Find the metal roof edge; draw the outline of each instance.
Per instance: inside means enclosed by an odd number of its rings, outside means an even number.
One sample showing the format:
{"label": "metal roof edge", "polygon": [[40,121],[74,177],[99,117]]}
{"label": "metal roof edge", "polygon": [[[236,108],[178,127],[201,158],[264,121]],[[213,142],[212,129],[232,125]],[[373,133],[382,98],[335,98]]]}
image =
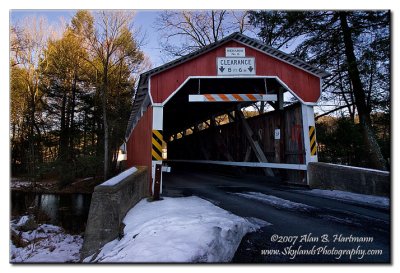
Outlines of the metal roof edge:
{"label": "metal roof edge", "polygon": [[251,40],[252,44],[249,43],[240,39],[234,39],[242,44],[246,45],[250,47],[254,48],[263,53],[276,58],[284,62],[294,66],[303,70],[318,77],[323,78],[330,76],[330,73],[327,72],[308,63],[303,60],[296,57],[290,54],[284,52],[271,46],[265,44],[260,41],[242,34],[238,33],[238,35],[243,39]]}
{"label": "metal roof edge", "polygon": [[[134,124],[139,109],[138,108],[135,112],[135,104],[138,104],[138,95],[141,90],[143,90],[143,88],[140,88],[144,85],[142,84],[143,80],[143,77],[145,73],[142,73],[139,77],[139,79],[136,91],[134,97],[133,103],[132,104],[132,108],[130,116],[128,120],[127,128],[125,134],[126,141],[127,141],[136,124]],[[148,97],[146,95],[140,103],[140,108],[142,108],[142,104],[146,101],[146,97]],[[148,77],[146,77],[146,82],[148,81]]]}

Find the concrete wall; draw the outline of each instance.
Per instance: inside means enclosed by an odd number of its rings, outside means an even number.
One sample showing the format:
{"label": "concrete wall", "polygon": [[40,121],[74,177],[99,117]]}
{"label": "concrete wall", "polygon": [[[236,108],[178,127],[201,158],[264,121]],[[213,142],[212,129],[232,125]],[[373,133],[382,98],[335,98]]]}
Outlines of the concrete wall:
{"label": "concrete wall", "polygon": [[148,171],[147,167],[136,167],[139,169],[136,172],[124,178],[122,178],[120,182],[110,186],[100,185],[96,187],[92,197],[87,224],[85,232],[84,243],[81,252],[81,259],[85,258],[95,253],[108,242],[118,237],[121,227],[122,222],[127,212],[137,203],[148,194]]}
{"label": "concrete wall", "polygon": [[347,191],[357,193],[383,196],[390,197],[390,173],[383,171],[353,167],[324,163],[308,163],[308,181],[311,188],[316,188],[338,190]]}

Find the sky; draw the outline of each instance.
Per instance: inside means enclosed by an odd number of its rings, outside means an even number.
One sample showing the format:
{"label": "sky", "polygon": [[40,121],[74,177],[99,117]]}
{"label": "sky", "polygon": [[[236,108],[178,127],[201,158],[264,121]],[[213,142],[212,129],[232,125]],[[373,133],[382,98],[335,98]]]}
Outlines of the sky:
{"label": "sky", "polygon": [[[159,35],[154,28],[154,22],[156,21],[158,14],[162,11],[158,10],[149,10],[142,9],[140,10],[136,10],[136,15],[133,23],[140,29],[145,38],[145,42],[141,49],[150,58],[153,68],[161,65],[170,60],[162,53],[159,42],[160,38]],[[10,21],[13,23],[24,20],[24,18],[33,16],[38,18],[42,17],[46,18],[49,23],[53,25],[58,25],[62,22],[69,22],[75,14],[77,10],[36,10],[26,10],[16,9],[14,10],[10,10]],[[289,53],[297,44],[295,43],[294,45],[288,48],[283,47],[281,50]]]}
{"label": "sky", "polygon": [[[150,57],[151,62],[154,67],[161,65],[164,63],[158,41],[159,41],[157,34],[154,34],[155,30],[153,28],[154,23],[160,11],[156,10],[141,10],[137,11],[134,23],[141,31],[145,36],[145,43],[142,47],[142,49],[146,55]],[[24,18],[33,16],[36,17],[42,17],[46,18],[49,23],[53,25],[59,25],[62,21],[69,22],[75,14],[77,10],[10,10],[10,19],[12,23],[15,23],[24,19]]]}
{"label": "sky", "polygon": [[159,39],[158,34],[151,34],[155,32],[155,30],[153,27],[154,23],[155,22],[160,11],[150,10],[144,10],[142,11],[138,11],[136,17],[136,25],[140,26],[145,35],[147,43],[143,46],[143,51],[149,56],[154,68],[155,67],[159,66],[165,63],[162,56],[163,56],[159,43]]}

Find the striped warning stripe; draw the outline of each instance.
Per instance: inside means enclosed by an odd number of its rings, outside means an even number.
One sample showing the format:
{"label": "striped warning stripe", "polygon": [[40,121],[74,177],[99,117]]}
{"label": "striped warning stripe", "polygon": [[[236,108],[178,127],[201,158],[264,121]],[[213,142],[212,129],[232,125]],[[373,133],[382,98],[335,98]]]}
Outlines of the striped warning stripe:
{"label": "striped warning stripe", "polygon": [[255,101],[262,100],[263,96],[259,94],[204,94],[205,100],[206,101],[213,102],[227,102],[246,101]]}
{"label": "striped warning stripe", "polygon": [[162,130],[153,130],[152,133],[152,160],[162,161],[162,148],[164,144],[162,132]]}
{"label": "striped warning stripe", "polygon": [[316,140],[315,127],[313,126],[309,126],[309,132],[310,146],[311,156],[315,156],[317,152],[317,145]]}
{"label": "striped warning stripe", "polygon": [[210,102],[229,102],[248,101],[259,101],[264,99],[263,95],[259,94],[203,94],[201,95],[205,97],[203,101]]}

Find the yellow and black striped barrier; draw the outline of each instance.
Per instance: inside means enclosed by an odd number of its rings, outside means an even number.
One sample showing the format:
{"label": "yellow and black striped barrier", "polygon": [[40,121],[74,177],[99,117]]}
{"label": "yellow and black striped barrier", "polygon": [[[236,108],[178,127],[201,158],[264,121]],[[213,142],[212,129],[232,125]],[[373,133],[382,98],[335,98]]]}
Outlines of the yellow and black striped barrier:
{"label": "yellow and black striped barrier", "polygon": [[309,132],[310,146],[311,156],[315,156],[317,153],[317,145],[316,140],[315,127],[313,126],[309,126]]}
{"label": "yellow and black striped barrier", "polygon": [[163,139],[162,130],[153,130],[152,133],[152,160],[162,161],[162,156],[163,146],[165,145]]}

